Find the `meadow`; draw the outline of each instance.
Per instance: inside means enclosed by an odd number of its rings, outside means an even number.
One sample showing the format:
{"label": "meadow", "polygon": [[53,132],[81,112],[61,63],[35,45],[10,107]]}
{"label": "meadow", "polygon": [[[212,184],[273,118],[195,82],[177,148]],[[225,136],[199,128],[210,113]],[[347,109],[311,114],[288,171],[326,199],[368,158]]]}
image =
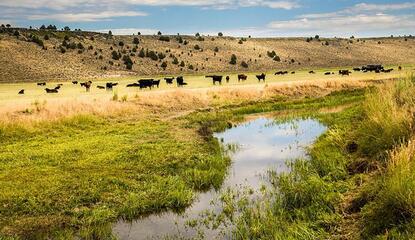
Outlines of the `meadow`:
{"label": "meadow", "polygon": [[[159,91],[125,92],[118,91],[98,94],[94,88],[91,93],[85,93],[76,86],[65,84],[61,96],[48,96],[39,92],[32,95],[16,96],[11,84],[1,85],[9,97],[1,99],[2,103],[12,102],[21,97],[21,109],[11,109],[9,104],[3,105],[0,121],[0,228],[0,236],[15,238],[80,238],[101,239],[112,238],[111,224],[119,218],[131,220],[144,215],[167,210],[181,211],[192,203],[198,192],[220,187],[231,159],[223,156],[219,143],[211,134],[231,127],[253,114],[271,113],[283,116],[294,113],[298,116],[311,115],[328,124],[331,130],[319,140],[311,151],[312,161],[295,163],[292,173],[284,176],[274,176],[277,190],[264,200],[271,209],[263,214],[252,214],[252,205],[243,205],[242,218],[234,219],[240,239],[272,237],[278,239],[289,237],[296,239],[327,237],[339,229],[356,226],[342,221],[341,209],[343,202],[352,204],[365,203],[356,223],[366,223],[363,237],[381,234],[402,221],[399,210],[390,222],[377,222],[385,206],[395,201],[394,196],[409,195],[408,189],[396,188],[398,194],[390,194],[387,187],[401,181],[400,174],[411,165],[393,168],[396,164],[389,165],[387,151],[395,149],[393,158],[400,158],[411,135],[413,80],[404,81],[397,85],[393,79],[401,77],[405,73],[388,75],[381,81],[374,81],[377,75],[361,78],[333,76],[321,81],[321,74],[325,70],[320,70],[313,81],[306,71],[298,72],[299,81],[273,76],[269,83],[259,85],[252,80],[245,85],[203,88],[212,84],[201,76],[189,79],[191,89],[169,90],[163,85]],[[350,155],[344,150],[351,141],[357,142],[360,150]],[[362,181],[376,184],[378,191],[365,192]],[[343,112],[324,113],[327,108],[348,106]],[[402,198],[399,206],[405,213],[412,203]],[[364,166],[364,171],[357,174],[353,166]],[[27,88],[39,91],[34,83],[29,83]],[[275,229],[276,221],[285,223]],[[386,87],[372,87],[386,82]],[[389,169],[389,175],[378,169]],[[276,196],[278,200],[275,205],[271,204]],[[397,236],[405,234],[396,229]]]}

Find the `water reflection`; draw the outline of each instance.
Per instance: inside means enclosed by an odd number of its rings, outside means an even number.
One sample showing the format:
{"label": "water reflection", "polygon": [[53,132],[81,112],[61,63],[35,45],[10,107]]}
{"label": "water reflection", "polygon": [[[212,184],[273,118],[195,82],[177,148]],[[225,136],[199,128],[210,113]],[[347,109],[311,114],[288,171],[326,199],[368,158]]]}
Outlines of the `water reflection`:
{"label": "water reflection", "polygon": [[[267,170],[272,169],[278,172],[288,171],[286,163],[289,160],[306,157],[305,147],[309,146],[312,142],[327,129],[317,121],[312,119],[303,119],[286,122],[277,122],[273,120],[265,118],[259,118],[236,127],[215,135],[231,153],[232,163],[227,177],[221,188],[222,189],[239,185],[245,185],[255,189],[259,188],[264,182],[262,176]],[[138,220],[132,223],[121,221],[116,224],[114,228],[114,232],[118,238],[135,240],[138,239],[156,239],[162,236],[178,234],[188,237],[194,236],[197,232],[193,229],[186,229],[185,224],[186,220],[197,217],[203,211],[207,209],[214,210],[215,206],[211,206],[211,201],[218,196],[218,192],[213,189],[205,193],[201,193],[193,205],[187,209],[183,215],[180,215],[170,212],[158,215],[152,215],[143,219]],[[208,238],[213,238],[216,234],[213,232],[208,232]]]}

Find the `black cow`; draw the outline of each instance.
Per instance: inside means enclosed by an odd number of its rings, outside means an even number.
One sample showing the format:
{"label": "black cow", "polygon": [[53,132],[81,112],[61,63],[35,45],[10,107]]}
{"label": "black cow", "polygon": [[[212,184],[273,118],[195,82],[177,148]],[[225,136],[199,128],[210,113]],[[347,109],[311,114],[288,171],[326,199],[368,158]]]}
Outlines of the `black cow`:
{"label": "black cow", "polygon": [[360,69],[365,72],[369,71],[371,72],[376,71],[374,72],[379,73],[385,68],[381,65],[368,65],[364,66]]}
{"label": "black cow", "polygon": [[164,79],[166,82],[166,84],[170,85],[171,83],[172,85],[175,78],[173,77],[167,77],[169,78],[164,78]]}
{"label": "black cow", "polygon": [[212,81],[215,86],[217,81],[218,82],[220,83],[218,84],[222,84],[222,80],[223,76],[213,75],[208,75],[210,76],[205,76],[205,78],[212,78]]}
{"label": "black cow", "polygon": [[42,83],[37,83],[37,86],[46,86],[46,82],[40,82]]}
{"label": "black cow", "polygon": [[308,74],[314,74],[316,73],[312,70],[308,72],[310,73]]}
{"label": "black cow", "polygon": [[257,78],[259,82],[262,80],[265,82],[266,76],[267,75],[263,73],[260,75],[256,75]]}
{"label": "black cow", "polygon": [[293,71],[292,70],[291,74],[295,74],[297,72]]}
{"label": "black cow", "polygon": [[183,76],[180,76],[176,78],[177,86],[180,87],[187,85],[188,84],[184,82],[184,80]]}
{"label": "black cow", "polygon": [[331,75],[331,72],[325,72],[325,75]]}
{"label": "black cow", "polygon": [[226,76],[226,83],[229,83],[230,79],[230,77],[228,76]]}
{"label": "black cow", "polygon": [[88,81],[86,82],[80,83],[81,88],[82,87],[85,87],[87,92],[91,91],[90,90],[91,85],[92,87],[92,81]]}
{"label": "black cow", "polygon": [[72,81],[72,84],[76,85],[77,83],[78,85],[78,81]]}
{"label": "black cow", "polygon": [[131,83],[133,84],[129,84],[125,87],[131,88],[129,87],[140,87],[140,84],[138,83]]}
{"label": "black cow", "polygon": [[105,87],[104,86],[100,86],[100,85],[96,87],[99,89],[105,89]]}
{"label": "black cow", "polygon": [[382,70],[382,72],[387,73],[389,73],[393,71],[395,69],[391,68],[393,69]]}
{"label": "black cow", "polygon": [[61,85],[59,85],[54,88],[54,89],[59,90],[61,87]]}
{"label": "black cow", "polygon": [[46,93],[58,93],[58,89],[53,89],[45,88]]}
{"label": "black cow", "polygon": [[339,74],[343,76],[349,76],[350,73],[352,73],[348,70],[339,70]]}
{"label": "black cow", "polygon": [[151,79],[142,79],[138,81],[140,89],[149,88],[151,89],[153,86],[153,81],[155,80]]}
{"label": "black cow", "polygon": [[275,75],[283,75],[288,74],[288,71],[279,71],[274,74]]}
{"label": "black cow", "polygon": [[243,74],[239,74],[238,77],[238,82],[240,82],[242,80],[243,81],[247,80],[247,76]]}
{"label": "black cow", "polygon": [[157,86],[157,88],[159,88],[160,82],[160,80],[153,80],[152,84],[153,86]]}
{"label": "black cow", "polygon": [[23,95],[25,90],[23,89],[19,91],[18,94]]}
{"label": "black cow", "polygon": [[353,68],[354,71],[361,71],[361,68]]}
{"label": "black cow", "polygon": [[400,72],[402,70],[402,66],[399,66],[398,69]]}
{"label": "black cow", "polygon": [[117,86],[118,84],[119,83],[115,83],[110,82],[106,83],[106,86],[105,86],[107,90],[112,90],[114,86]]}

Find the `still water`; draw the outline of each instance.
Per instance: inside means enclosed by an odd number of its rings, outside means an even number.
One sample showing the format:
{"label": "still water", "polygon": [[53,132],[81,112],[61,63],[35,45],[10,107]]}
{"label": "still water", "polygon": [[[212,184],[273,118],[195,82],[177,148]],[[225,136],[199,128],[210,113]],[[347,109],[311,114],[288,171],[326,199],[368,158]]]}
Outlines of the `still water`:
{"label": "still water", "polygon": [[[228,175],[221,188],[217,192],[213,189],[204,193],[200,193],[197,200],[182,214],[178,214],[171,212],[149,216],[132,222],[119,221],[113,228],[115,235],[120,239],[130,240],[149,239],[158,239],[168,235],[170,236],[178,234],[187,237],[191,237],[195,235],[196,231],[185,227],[186,220],[197,218],[202,211],[207,210],[211,210],[216,207],[210,203],[220,195],[220,191],[229,187],[248,186],[254,189],[258,189],[262,184],[266,184],[263,176],[267,171],[271,169],[278,173],[290,170],[286,165],[287,161],[303,158],[307,157],[306,151],[306,147],[312,144],[320,135],[326,131],[326,127],[317,121],[312,119],[301,119],[284,122],[277,121],[267,118],[259,118],[239,125],[222,133],[216,133],[215,137],[222,142],[224,149],[237,149],[230,154],[232,163],[228,171]],[[207,232],[208,238],[213,238],[216,236],[215,232]]]}

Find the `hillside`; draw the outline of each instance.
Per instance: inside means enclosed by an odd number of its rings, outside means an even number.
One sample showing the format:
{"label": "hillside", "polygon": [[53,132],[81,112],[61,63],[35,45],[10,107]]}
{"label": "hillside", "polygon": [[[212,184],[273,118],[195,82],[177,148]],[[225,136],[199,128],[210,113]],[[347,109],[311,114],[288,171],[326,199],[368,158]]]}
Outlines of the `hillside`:
{"label": "hillside", "polygon": [[[190,36],[163,36],[161,41],[159,36],[111,36],[104,34],[89,32],[71,32],[19,29],[0,29],[0,82],[22,82],[47,80],[68,80],[82,78],[99,78],[130,75],[141,75],[198,74],[210,72],[238,72],[242,71],[253,72],[278,69],[306,69],[327,67],[356,66],[373,63],[386,64],[415,64],[415,38],[349,39],[314,39],[308,42],[305,38],[293,38],[285,39],[281,38],[259,39],[250,38],[244,39],[228,37],[211,37],[205,36],[198,38]],[[236,57],[236,65],[229,64],[233,53]],[[268,53],[274,51],[278,57],[270,57]],[[134,38],[138,38],[139,44],[134,44]],[[113,60],[113,51],[115,51],[115,58],[120,60]],[[247,66],[241,66],[242,61],[246,62]],[[141,49],[144,56],[139,57]],[[154,50],[153,58],[158,60],[150,59]],[[131,70],[126,69],[130,66]]]}

